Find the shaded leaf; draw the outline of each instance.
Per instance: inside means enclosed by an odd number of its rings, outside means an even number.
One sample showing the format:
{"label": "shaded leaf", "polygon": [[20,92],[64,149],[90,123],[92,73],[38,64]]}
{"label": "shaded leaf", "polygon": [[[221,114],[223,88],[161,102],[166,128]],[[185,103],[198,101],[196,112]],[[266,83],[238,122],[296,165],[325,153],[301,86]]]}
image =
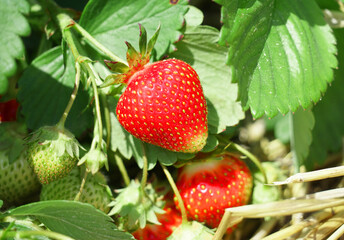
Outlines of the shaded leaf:
{"label": "shaded leaf", "polygon": [[[35,59],[32,63],[26,70],[19,81],[19,90],[18,97],[28,128],[35,130],[44,125],[53,125],[57,123],[61,117],[66,107],[73,89],[75,80],[75,75],[74,60],[72,55],[68,54],[66,66],[65,68],[61,47],[56,47],[44,53]],[[66,121],[66,127],[77,135],[86,130],[92,123],[92,112],[87,107],[89,99],[89,94],[80,87],[76,98],[68,117]]]}
{"label": "shaded leaf", "polygon": [[114,240],[118,239],[119,240],[134,239],[130,234],[118,230],[115,224],[113,223],[111,218],[104,213],[98,210],[91,205],[74,201],[58,200],[53,200],[51,201],[41,201],[21,206],[9,211],[10,216],[34,216],[39,220],[47,227],[51,230],[71,237],[77,240],[89,240],[100,239],[104,240],[108,239]]}
{"label": "shaded leaf", "polygon": [[228,49],[217,44],[219,33],[215,28],[204,26],[199,26],[197,27],[188,27],[181,42],[176,43],[177,51],[171,54],[170,57],[174,57],[185,61],[191,65],[195,69],[198,74],[207,100],[208,110],[208,117],[209,131],[215,134],[224,131],[227,126],[233,126],[245,117],[240,104],[237,100],[237,95],[238,89],[237,85],[231,83],[231,76],[229,67],[225,63]]}
{"label": "shaded leaf", "polygon": [[339,68],[335,72],[335,80],[328,90],[323,98],[313,109],[314,115],[316,122],[313,131],[313,141],[310,148],[310,154],[305,164],[308,169],[311,170],[315,167],[324,164],[328,152],[334,152],[339,151],[342,146],[342,138],[344,135],[344,127],[343,122],[344,116],[344,112],[343,108],[344,104],[344,83],[343,79],[344,75],[344,29],[336,29],[334,32],[337,38],[339,54],[338,52]]}
{"label": "shaded leaf", "polygon": [[274,118],[277,118],[276,124],[274,129],[275,131],[275,137],[285,144],[291,143],[290,142],[290,118],[289,114],[285,116],[279,115]]}
{"label": "shaded leaf", "polygon": [[298,109],[293,115],[289,114],[291,118],[291,148],[293,152],[294,166],[298,168],[303,164],[309,153],[309,148],[312,142],[312,131],[315,122],[313,114],[311,110],[306,110]]}
{"label": "shaded leaf", "polygon": [[147,36],[152,36],[160,23],[161,27],[161,31],[155,48],[157,53],[157,58],[160,58],[169,48],[171,43],[175,42],[181,34],[178,30],[182,28],[183,21],[183,17],[187,10],[187,0],[181,0],[176,4],[172,4],[167,0],[90,0],[81,16],[80,23],[85,29],[99,41],[123,59],[125,59],[126,48],[124,42],[127,41],[131,43],[135,46],[138,46],[139,29],[138,24],[142,24],[147,31]]}
{"label": "shaded leaf", "polygon": [[318,101],[327,88],[327,84],[333,80],[333,68],[337,67],[337,61],[334,55],[336,53],[335,40],[329,27],[325,22],[321,11],[315,2],[311,0],[297,1],[299,0],[284,1],[266,0],[262,1],[248,0],[244,1],[232,0],[215,0],[222,6],[222,20],[224,25],[221,30],[220,43],[229,45],[228,63],[233,68],[233,80],[239,83],[239,96],[245,110],[250,109],[255,119],[265,114],[271,118],[279,112],[285,114],[289,111],[295,111],[300,105],[304,108],[308,108],[312,103]]}

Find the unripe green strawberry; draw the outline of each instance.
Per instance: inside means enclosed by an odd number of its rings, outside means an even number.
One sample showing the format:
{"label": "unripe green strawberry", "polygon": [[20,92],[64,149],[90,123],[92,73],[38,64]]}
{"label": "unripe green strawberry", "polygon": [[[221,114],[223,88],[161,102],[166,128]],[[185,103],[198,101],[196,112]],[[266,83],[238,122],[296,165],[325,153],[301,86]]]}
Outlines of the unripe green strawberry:
{"label": "unripe green strawberry", "polygon": [[[83,173],[82,169],[76,166],[70,173],[70,174],[63,178],[43,186],[40,196],[40,201],[51,200],[74,200],[80,189]],[[82,193],[80,196],[79,201],[91,204],[98,209],[106,213],[109,212],[110,208],[108,205],[111,201],[112,196],[109,188],[106,182],[104,175],[98,172],[94,175],[88,174]]]}
{"label": "unripe green strawberry", "polygon": [[149,64],[149,58],[157,37],[158,30],[154,35],[146,47],[146,31],[141,26],[140,49],[139,53],[128,43],[127,59],[129,67],[121,63],[107,61],[108,68],[116,72],[121,72],[121,74],[112,74],[107,77],[106,82],[119,83],[127,84],[127,87],[121,96],[116,108],[116,112],[119,123],[131,134],[140,140],[177,152],[193,153],[201,150],[205,146],[208,135],[207,114],[207,106],[202,87],[198,76],[196,72],[189,64],[177,59],[169,59]]}
{"label": "unripe green strawberry", "polygon": [[36,177],[33,171],[28,164],[25,152],[19,155],[18,159],[16,159],[13,163],[9,163],[8,151],[3,151],[3,149],[0,153],[0,199],[3,200],[6,206],[10,206],[14,204],[19,204],[24,202],[28,199],[26,198],[39,190],[41,186]]}
{"label": "unripe green strawberry", "polygon": [[71,171],[78,161],[79,155],[79,144],[72,133],[65,129],[61,129],[56,126],[46,126],[39,129],[27,138],[28,152],[28,161],[42,184],[46,184],[66,176]]}

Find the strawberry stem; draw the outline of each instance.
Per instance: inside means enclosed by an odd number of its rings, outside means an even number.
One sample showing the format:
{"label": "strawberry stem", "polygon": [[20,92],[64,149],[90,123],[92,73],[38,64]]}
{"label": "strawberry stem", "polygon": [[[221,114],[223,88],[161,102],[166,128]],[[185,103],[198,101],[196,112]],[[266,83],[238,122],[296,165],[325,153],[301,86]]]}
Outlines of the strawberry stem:
{"label": "strawberry stem", "polygon": [[102,103],[104,111],[105,123],[106,130],[107,134],[106,139],[106,145],[108,146],[110,145],[111,137],[111,125],[110,116],[110,112],[107,100],[105,95],[104,94],[100,94],[100,96]]}
{"label": "strawberry stem", "polygon": [[122,60],[121,58],[114,54],[112,52],[99,42],[92,36],[83,28],[77,23],[76,22],[73,26],[73,28],[79,32],[85,39],[91,43],[100,50],[106,55],[113,61],[118,62],[120,62],[126,65],[127,65],[126,61]]}
{"label": "strawberry stem", "polygon": [[13,238],[20,239],[25,239],[30,238],[33,236],[44,236],[52,239],[59,240],[73,240],[73,238],[71,238],[65,235],[59,233],[46,230],[38,230],[18,231],[10,231],[5,233],[6,230],[0,230],[0,236],[2,240],[2,237],[7,237],[3,239]]}
{"label": "strawberry stem", "polygon": [[233,142],[226,146],[225,150],[227,147],[227,146],[232,145],[240,152],[246,156],[256,165],[263,175],[265,184],[268,184],[268,181],[266,173],[261,163],[256,156],[255,156],[244,148],[237,144]]}
{"label": "strawberry stem", "polygon": [[222,137],[221,138],[225,143],[229,143],[225,146],[224,150],[225,150],[232,146],[238,151],[249,158],[258,168],[261,172],[263,175],[265,184],[268,184],[268,179],[265,171],[263,167],[262,166],[261,162],[259,161],[257,157],[256,157],[251,153],[244,148],[237,144],[233,142],[229,141],[226,139]]}
{"label": "strawberry stem", "polygon": [[119,155],[115,153],[114,158],[115,156],[115,160],[121,174],[126,186],[129,186],[130,182],[130,179],[125,167],[124,163],[123,163],[122,159]]}
{"label": "strawberry stem", "polygon": [[144,144],[145,143],[141,142],[143,154],[143,170],[141,182],[141,186],[142,190],[145,188],[147,180],[148,174],[148,160]]}
{"label": "strawberry stem", "polygon": [[181,212],[182,218],[182,224],[184,224],[188,222],[187,217],[186,209],[184,203],[173,178],[169,171],[168,171],[167,167],[160,163],[161,166],[171,187],[178,201]]}
{"label": "strawberry stem", "polygon": [[81,71],[79,62],[75,62],[76,75],[75,78],[74,88],[69,101],[66,107],[62,116],[57,125],[59,129],[63,129],[64,127],[64,125],[70,111],[76,97],[80,83],[80,75]]}
{"label": "strawberry stem", "polygon": [[89,171],[86,169],[85,168],[85,172],[83,177],[82,180],[79,191],[76,196],[75,195],[74,201],[79,201],[81,195],[85,185]]}
{"label": "strawberry stem", "polygon": [[102,119],[101,115],[99,98],[98,91],[95,79],[96,79],[98,75],[95,70],[93,66],[89,61],[86,65],[85,63],[86,69],[87,69],[90,76],[91,82],[93,88],[95,101],[96,115],[98,120],[99,138],[98,147],[100,150],[103,137],[103,132]]}

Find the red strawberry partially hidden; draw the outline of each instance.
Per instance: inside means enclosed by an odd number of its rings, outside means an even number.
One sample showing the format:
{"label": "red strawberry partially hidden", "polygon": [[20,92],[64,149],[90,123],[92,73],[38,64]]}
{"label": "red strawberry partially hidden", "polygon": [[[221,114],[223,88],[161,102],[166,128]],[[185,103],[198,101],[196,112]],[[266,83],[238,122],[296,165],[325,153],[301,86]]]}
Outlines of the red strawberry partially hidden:
{"label": "red strawberry partially hidden", "polygon": [[17,117],[17,110],[19,106],[18,102],[14,99],[13,99],[6,102],[0,102],[0,122],[16,121]]}
{"label": "red strawberry partially hidden", "polygon": [[175,207],[171,206],[167,206],[164,208],[165,212],[164,214],[157,214],[158,221],[162,224],[161,225],[153,224],[147,224],[144,229],[139,229],[132,233],[133,236],[138,240],[165,240],[172,234],[173,230],[179,226],[181,224],[182,220],[181,216],[179,212]]}
{"label": "red strawberry partially hidden", "polygon": [[127,88],[121,96],[116,109],[117,117],[121,125],[130,133],[141,140],[167,149],[173,151],[191,153],[200,151],[204,147],[208,135],[207,116],[207,109],[206,102],[198,75],[192,67],[183,61],[175,59],[169,59],[149,64],[150,53],[157,38],[157,32],[152,38],[146,47],[146,31],[141,27],[140,50],[140,54],[127,42],[128,47],[127,60],[130,67],[122,66],[125,64],[120,63],[106,62],[111,70],[124,73],[120,74],[114,74],[107,77],[107,81],[127,84]]}
{"label": "red strawberry partially hidden", "polygon": [[[250,171],[244,162],[235,156],[228,154],[223,154],[213,158],[207,159],[206,161],[189,164],[181,168],[178,174],[177,187],[183,199],[187,212],[188,218],[202,222],[212,228],[216,228],[219,224],[226,208],[240,206],[246,204],[249,200],[252,188],[252,177]],[[176,206],[178,202],[175,197]],[[229,228],[228,233],[232,230]]]}

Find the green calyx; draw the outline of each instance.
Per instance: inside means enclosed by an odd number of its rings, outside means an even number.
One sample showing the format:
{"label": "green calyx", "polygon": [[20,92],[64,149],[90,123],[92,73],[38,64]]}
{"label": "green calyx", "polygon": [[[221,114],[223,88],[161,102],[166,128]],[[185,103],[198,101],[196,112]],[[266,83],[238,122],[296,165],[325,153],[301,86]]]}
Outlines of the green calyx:
{"label": "green calyx", "polygon": [[114,84],[118,84],[122,83],[126,84],[131,76],[136,72],[142,69],[149,62],[151,54],[158,37],[160,29],[160,24],[156,31],[147,44],[147,33],[144,27],[140,23],[139,51],[136,50],[129,42],[125,42],[128,48],[126,56],[128,64],[128,66],[120,62],[116,62],[105,60],[104,61],[110,70],[115,73],[107,76],[103,84],[99,87],[106,87]]}
{"label": "green calyx", "polygon": [[79,166],[85,163],[87,170],[91,172],[94,175],[96,173],[105,165],[106,169],[109,170],[108,162],[106,154],[100,149],[98,148],[94,148],[96,149],[92,149],[83,156],[80,160],[77,165]]}
{"label": "green calyx", "polygon": [[58,157],[63,155],[66,153],[71,157],[79,158],[79,148],[83,148],[76,139],[72,133],[65,129],[60,129],[56,126],[44,126],[34,132],[26,138],[27,142],[27,145],[31,146],[35,144],[49,148],[49,151],[57,155]]}
{"label": "green calyx", "polygon": [[182,223],[179,227],[175,229],[171,235],[166,239],[171,240],[179,240],[181,239],[196,240],[200,239],[205,240],[209,240],[213,239],[214,233],[213,231],[202,224],[196,221],[191,221],[193,222]]}
{"label": "green calyx", "polygon": [[109,214],[110,216],[115,214],[119,215],[118,222],[119,228],[126,231],[132,232],[139,228],[144,228],[147,222],[160,225],[160,224],[157,218],[156,213],[161,214],[165,212],[162,209],[164,202],[160,201],[160,197],[155,191],[151,184],[147,184],[143,192],[140,183],[136,181],[132,181],[127,187],[123,189],[117,190],[119,193],[115,200],[109,206],[113,207]]}

